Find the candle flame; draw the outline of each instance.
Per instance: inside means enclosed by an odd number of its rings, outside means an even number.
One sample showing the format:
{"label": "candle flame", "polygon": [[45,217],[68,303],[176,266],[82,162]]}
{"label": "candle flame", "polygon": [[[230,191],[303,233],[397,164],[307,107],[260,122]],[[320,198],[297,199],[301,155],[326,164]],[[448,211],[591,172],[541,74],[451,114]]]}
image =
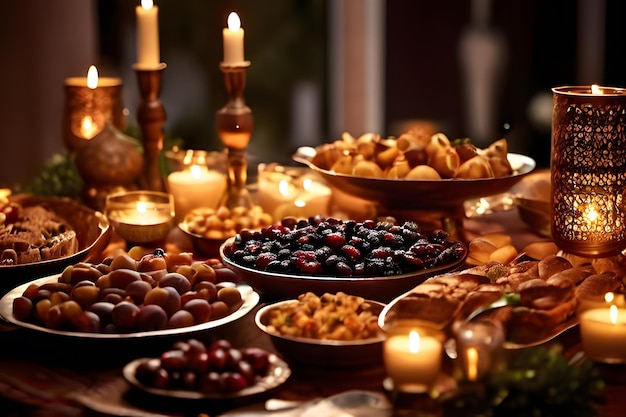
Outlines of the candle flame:
{"label": "candle flame", "polygon": [[307,178],[302,181],[302,186],[305,191],[309,191],[311,188],[313,184],[313,180],[309,178]]}
{"label": "candle flame", "polygon": [[286,180],[284,179],[279,182],[278,187],[279,193],[283,196],[288,196],[289,192],[289,182]]}
{"label": "candle flame", "polygon": [[88,70],[87,80],[87,84],[88,88],[93,89],[97,88],[98,84],[98,73],[97,68],[93,65],[91,65]]}
{"label": "candle flame", "polygon": [[306,206],[306,201],[305,201],[301,199],[296,199],[293,204],[295,204],[293,205],[299,208],[302,208]]}
{"label": "candle flame", "polygon": [[409,351],[414,354],[416,354],[420,352],[420,345],[421,341],[420,336],[418,332],[414,330],[412,330],[409,334]]}
{"label": "candle flame", "polygon": [[612,324],[616,324],[617,322],[618,314],[618,310],[617,306],[613,304],[613,305],[610,306],[609,310],[609,314],[610,320]]}
{"label": "candle flame", "polygon": [[600,95],[603,93],[597,84],[593,84],[592,86],[591,84],[591,90],[592,94],[596,95]]}
{"label": "candle flame", "polygon": [[596,221],[599,215],[597,211],[592,207],[593,208],[589,208],[586,215],[589,221],[593,222]]}
{"label": "candle flame", "polygon": [[141,202],[137,202],[136,208],[137,212],[141,213],[142,214],[147,212],[147,206],[146,202],[140,201]]}
{"label": "candle flame", "polygon": [[608,303],[612,302],[614,299],[614,293],[612,292],[607,292],[604,297],[605,301]]}
{"label": "candle flame", "polygon": [[198,179],[201,178],[202,174],[202,167],[199,165],[195,165],[191,165],[190,168],[189,167],[191,174],[194,179]]}
{"label": "candle flame", "polygon": [[98,128],[97,124],[90,115],[86,115],[81,122],[80,131],[82,136],[86,139],[91,139],[96,133]]}
{"label": "candle flame", "polygon": [[237,32],[241,27],[241,22],[239,17],[237,13],[232,11],[229,15],[227,20],[228,28],[230,31]]}
{"label": "candle flame", "polygon": [[141,4],[142,8],[148,10],[152,8],[153,6],[153,0],[141,0]]}
{"label": "candle flame", "polygon": [[478,370],[478,350],[474,347],[470,347],[467,351],[467,379],[474,382],[477,378]]}

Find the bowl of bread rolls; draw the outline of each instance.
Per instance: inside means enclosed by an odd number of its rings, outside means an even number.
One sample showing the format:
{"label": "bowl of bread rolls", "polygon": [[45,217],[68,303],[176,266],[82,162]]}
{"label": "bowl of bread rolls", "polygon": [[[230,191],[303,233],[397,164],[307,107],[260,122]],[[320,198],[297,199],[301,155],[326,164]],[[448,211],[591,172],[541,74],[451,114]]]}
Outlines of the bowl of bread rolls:
{"label": "bowl of bread rolls", "polygon": [[315,147],[299,147],[293,157],[295,161],[305,164],[318,173],[334,188],[354,196],[377,202],[382,207],[388,209],[421,210],[459,208],[466,199],[483,197],[505,192],[536,167],[536,163],[532,158],[519,154],[509,153],[507,139],[499,139],[485,148],[479,148],[466,139],[451,140],[443,133],[430,134],[419,130],[410,130],[395,138],[384,138],[374,133],[367,133],[357,138],[346,132],[338,140]]}

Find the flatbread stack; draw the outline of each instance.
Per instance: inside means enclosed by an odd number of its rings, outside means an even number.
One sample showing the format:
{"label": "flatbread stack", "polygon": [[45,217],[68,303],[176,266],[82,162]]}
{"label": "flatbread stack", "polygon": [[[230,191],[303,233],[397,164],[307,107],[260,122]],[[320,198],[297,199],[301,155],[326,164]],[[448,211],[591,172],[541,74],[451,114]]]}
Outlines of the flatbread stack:
{"label": "flatbread stack", "polygon": [[32,263],[55,259],[75,254],[78,250],[79,245],[76,233],[67,222],[51,210],[38,206],[21,207],[19,218],[15,221],[0,223],[0,265],[15,265]]}

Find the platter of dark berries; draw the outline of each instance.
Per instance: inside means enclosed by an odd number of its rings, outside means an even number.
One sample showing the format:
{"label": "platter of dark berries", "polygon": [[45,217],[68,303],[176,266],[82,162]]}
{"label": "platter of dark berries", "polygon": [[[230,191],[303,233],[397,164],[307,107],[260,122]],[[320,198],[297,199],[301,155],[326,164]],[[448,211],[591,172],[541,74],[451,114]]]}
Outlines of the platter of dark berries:
{"label": "platter of dark berries", "polygon": [[448,233],[441,229],[425,231],[415,222],[397,223],[392,217],[381,221],[372,220],[356,221],[317,216],[304,220],[298,220],[292,217],[283,218],[280,222],[256,231],[244,230],[224,242],[220,249],[220,254],[225,265],[241,274],[244,280],[258,292],[269,298],[291,298],[308,291],[321,295],[326,292],[343,291],[377,301],[386,302],[418,285],[428,277],[452,270],[463,263],[467,255],[467,248],[464,243],[450,239]]}

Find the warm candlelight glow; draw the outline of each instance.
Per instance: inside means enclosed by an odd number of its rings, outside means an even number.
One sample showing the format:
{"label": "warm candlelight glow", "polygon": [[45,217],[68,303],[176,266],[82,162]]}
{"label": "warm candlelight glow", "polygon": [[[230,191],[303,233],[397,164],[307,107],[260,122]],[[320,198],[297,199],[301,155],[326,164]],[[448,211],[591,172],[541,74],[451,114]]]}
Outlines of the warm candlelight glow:
{"label": "warm candlelight glow", "polygon": [[617,322],[618,313],[618,309],[616,305],[611,305],[609,308],[609,314],[610,320],[612,324],[616,324]]}
{"label": "warm candlelight glow", "polygon": [[99,129],[97,124],[90,115],[86,115],[81,121],[80,132],[82,136],[86,139],[90,139],[97,134]]}
{"label": "warm candlelight glow", "polygon": [[607,292],[604,297],[604,300],[608,303],[612,303],[615,297],[615,296],[613,292]]}
{"label": "warm candlelight glow", "polygon": [[596,84],[592,84],[591,87],[592,94],[602,94],[602,92],[598,85]]}
{"label": "warm candlelight glow", "polygon": [[419,353],[420,349],[420,341],[421,341],[419,333],[415,331],[411,331],[409,334],[409,351],[414,354],[415,354]]}
{"label": "warm candlelight glow", "polygon": [[140,201],[138,203],[137,201],[136,208],[137,212],[143,214],[147,212],[147,206],[146,202]]}
{"label": "warm candlelight glow", "polygon": [[97,88],[98,84],[98,73],[97,68],[93,65],[91,65],[88,70],[87,80],[87,84],[88,88],[93,90],[93,89]]}
{"label": "warm candlelight glow", "polygon": [[598,212],[592,207],[587,210],[586,216],[589,221],[594,222],[597,220],[598,216]]}
{"label": "warm candlelight glow", "polygon": [[244,56],[244,30],[241,26],[241,20],[236,12],[231,12],[227,19],[227,28],[223,28],[223,55],[224,53],[223,63],[230,66],[241,65],[245,65]]}
{"label": "warm candlelight glow", "polygon": [[197,165],[191,165],[189,169],[190,169],[191,174],[194,179],[198,179],[202,177],[202,171],[207,169]]}
{"label": "warm candlelight glow", "polygon": [[228,17],[227,21],[228,27],[229,30],[235,32],[239,31],[241,27],[241,21],[237,13],[235,12],[231,12]]}
{"label": "warm candlelight glow", "polygon": [[154,69],[159,67],[160,63],[159,28],[158,23],[158,7],[154,5],[152,0],[141,0],[141,6],[136,6],[137,32],[137,64],[140,68],[149,69]]}
{"label": "warm candlelight glow", "polygon": [[395,333],[388,336],[383,346],[383,358],[387,374],[393,382],[395,389],[406,392],[427,392],[437,379],[441,367],[442,345],[437,336],[428,332],[420,333],[420,329],[408,329],[404,328]]}
{"label": "warm candlelight glow", "polygon": [[467,379],[471,381],[476,381],[478,374],[478,350],[474,347],[470,347],[467,351]]}
{"label": "warm candlelight glow", "polygon": [[279,182],[278,187],[279,193],[283,196],[287,197],[289,194],[289,181],[284,179]]}

